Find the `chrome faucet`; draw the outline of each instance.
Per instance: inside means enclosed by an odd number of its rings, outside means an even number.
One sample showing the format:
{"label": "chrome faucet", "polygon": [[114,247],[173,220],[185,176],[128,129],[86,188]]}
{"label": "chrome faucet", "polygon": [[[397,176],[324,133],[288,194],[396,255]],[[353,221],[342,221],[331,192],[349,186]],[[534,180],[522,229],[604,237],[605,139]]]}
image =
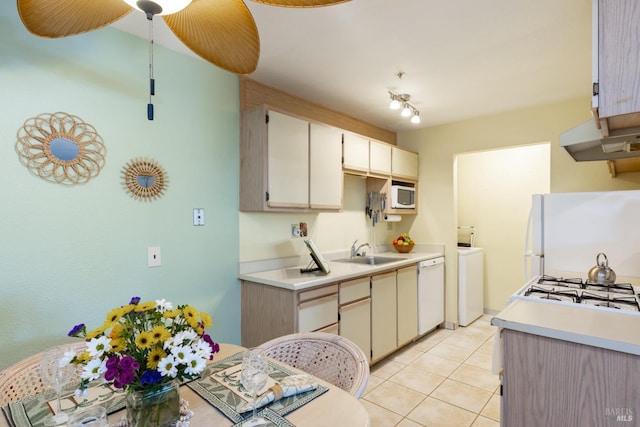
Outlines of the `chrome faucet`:
{"label": "chrome faucet", "polygon": [[371,246],[367,243],[362,244],[356,248],[356,244],[358,240],[356,239],[351,247],[350,256],[352,258],[356,256],[365,256],[366,252],[361,253],[363,254],[359,254],[360,249],[365,246],[369,248],[371,248]]}

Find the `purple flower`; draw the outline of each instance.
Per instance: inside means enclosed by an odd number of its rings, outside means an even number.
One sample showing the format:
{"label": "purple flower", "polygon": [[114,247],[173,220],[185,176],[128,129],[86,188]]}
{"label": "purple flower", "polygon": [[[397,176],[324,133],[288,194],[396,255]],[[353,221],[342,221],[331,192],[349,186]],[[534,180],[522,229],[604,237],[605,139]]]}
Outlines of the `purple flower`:
{"label": "purple flower", "polygon": [[124,385],[130,384],[134,381],[135,377],[135,376],[132,370],[122,370],[118,378],[118,381]]}
{"label": "purple flower", "polygon": [[120,371],[116,368],[110,368],[105,372],[104,377],[106,381],[112,381],[116,379],[120,373]]}
{"label": "purple flower", "polygon": [[155,370],[147,370],[142,375],[140,380],[141,384],[154,384],[162,380],[162,376],[159,371]]}
{"label": "purple flower", "polygon": [[203,336],[202,334],[202,339],[209,344],[212,350],[212,354],[209,360],[213,360],[213,354],[218,353],[220,349],[219,344],[214,342],[208,334],[204,334]]}
{"label": "purple flower", "polygon": [[76,325],[72,328],[72,330],[68,332],[68,336],[72,337],[76,336],[82,332],[84,332],[86,329],[85,324],[83,323]]}
{"label": "purple flower", "polygon": [[120,369],[125,370],[135,370],[139,369],[140,366],[138,362],[131,356],[125,356],[121,358],[119,365]]}
{"label": "purple flower", "polygon": [[130,303],[128,304],[134,304],[134,305],[139,303],[141,299],[140,297],[132,297]]}
{"label": "purple flower", "polygon": [[116,388],[121,389],[123,388],[125,384],[121,383],[117,377],[113,382],[113,386]]}
{"label": "purple flower", "polygon": [[112,356],[107,360],[106,365],[107,369],[113,369],[118,367],[119,361],[119,357],[117,356]]}

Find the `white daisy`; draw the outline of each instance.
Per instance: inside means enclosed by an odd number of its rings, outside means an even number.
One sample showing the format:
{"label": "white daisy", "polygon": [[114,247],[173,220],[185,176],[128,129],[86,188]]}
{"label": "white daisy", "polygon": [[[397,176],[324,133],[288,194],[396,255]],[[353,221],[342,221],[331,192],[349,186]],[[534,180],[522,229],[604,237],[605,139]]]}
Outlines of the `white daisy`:
{"label": "white daisy", "polygon": [[159,362],[158,366],[158,370],[162,376],[174,378],[177,376],[178,370],[176,366],[175,358],[171,355],[168,355]]}
{"label": "white daisy", "polygon": [[173,306],[171,302],[167,301],[164,299],[159,299],[161,300],[156,300],[156,308],[160,313],[164,313],[165,311],[172,310]]}
{"label": "white daisy", "polygon": [[69,351],[65,351],[63,356],[60,360],[59,362],[59,366],[62,367],[69,365],[73,359],[76,355],[74,351],[72,350],[67,350]]}
{"label": "white daisy", "polygon": [[204,369],[206,365],[206,361],[202,358],[195,354],[191,354],[188,359],[186,363],[185,373],[189,375],[197,375],[201,373]]}
{"label": "white daisy", "polygon": [[98,338],[92,338],[87,344],[88,351],[91,357],[102,357],[103,353],[111,349],[110,340],[108,337],[103,335]]}
{"label": "white daisy", "polygon": [[204,340],[203,339],[199,339],[196,344],[195,347],[194,352],[206,360],[210,359],[210,358],[212,354],[212,349],[210,344]]}
{"label": "white daisy", "polygon": [[171,354],[175,359],[175,364],[186,364],[189,359],[191,353],[192,353],[190,348],[185,346],[176,346],[171,349]]}
{"label": "white daisy", "polygon": [[85,366],[81,374],[81,378],[91,381],[98,379],[106,370],[106,361],[102,361],[99,359],[91,359]]}

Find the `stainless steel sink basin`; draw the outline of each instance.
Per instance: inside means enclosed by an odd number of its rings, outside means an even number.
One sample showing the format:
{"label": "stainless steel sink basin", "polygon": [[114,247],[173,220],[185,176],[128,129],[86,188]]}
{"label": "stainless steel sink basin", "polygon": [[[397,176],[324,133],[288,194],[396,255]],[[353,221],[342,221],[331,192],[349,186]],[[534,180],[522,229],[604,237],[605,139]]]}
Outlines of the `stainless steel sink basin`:
{"label": "stainless steel sink basin", "polygon": [[380,265],[400,261],[407,258],[395,257],[371,256],[365,256],[363,257],[356,257],[345,259],[340,259],[335,261],[339,262],[354,263],[358,264],[373,265]]}

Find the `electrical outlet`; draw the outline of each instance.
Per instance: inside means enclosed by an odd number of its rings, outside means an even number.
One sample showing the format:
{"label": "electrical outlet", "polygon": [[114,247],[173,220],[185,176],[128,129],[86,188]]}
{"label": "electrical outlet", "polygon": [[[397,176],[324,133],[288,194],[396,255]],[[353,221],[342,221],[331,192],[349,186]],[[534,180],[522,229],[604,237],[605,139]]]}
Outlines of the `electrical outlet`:
{"label": "electrical outlet", "polygon": [[204,209],[202,208],[194,208],[193,211],[193,225],[196,226],[203,226],[204,224]]}
{"label": "electrical outlet", "polygon": [[291,237],[294,238],[300,237],[300,225],[298,224],[291,224]]}
{"label": "electrical outlet", "polygon": [[161,248],[159,247],[148,247],[147,250],[147,263],[148,267],[153,267],[160,266],[161,264]]}

